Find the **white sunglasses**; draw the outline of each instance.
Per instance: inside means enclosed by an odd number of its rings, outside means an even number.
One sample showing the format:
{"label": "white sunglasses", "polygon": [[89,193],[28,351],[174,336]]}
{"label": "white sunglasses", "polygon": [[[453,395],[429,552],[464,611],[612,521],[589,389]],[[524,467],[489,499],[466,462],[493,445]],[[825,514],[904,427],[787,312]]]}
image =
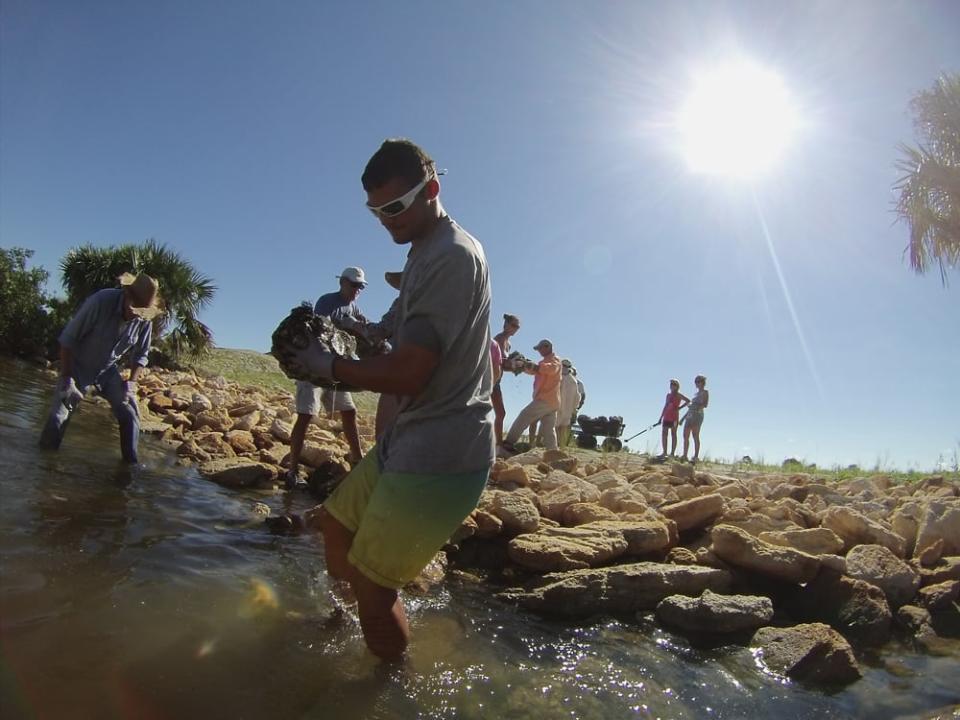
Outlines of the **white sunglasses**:
{"label": "white sunglasses", "polygon": [[372,212],[375,216],[387,218],[394,217],[406,211],[413,203],[419,193],[432,178],[432,174],[428,173],[423,180],[403,195],[391,201],[376,207],[367,204],[366,208]]}

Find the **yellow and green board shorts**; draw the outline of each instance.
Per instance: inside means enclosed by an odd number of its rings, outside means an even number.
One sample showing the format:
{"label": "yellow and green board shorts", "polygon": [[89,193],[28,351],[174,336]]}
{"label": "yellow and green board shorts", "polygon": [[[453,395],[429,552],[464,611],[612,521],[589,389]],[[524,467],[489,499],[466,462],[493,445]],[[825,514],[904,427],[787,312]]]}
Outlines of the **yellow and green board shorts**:
{"label": "yellow and green board shorts", "polygon": [[462,474],[420,474],[380,472],[375,447],[356,466],[323,504],[325,510],[349,530],[355,533],[347,560],[366,577],[381,586],[398,589],[415,578],[433,558],[476,505],[487,481],[489,469]]}

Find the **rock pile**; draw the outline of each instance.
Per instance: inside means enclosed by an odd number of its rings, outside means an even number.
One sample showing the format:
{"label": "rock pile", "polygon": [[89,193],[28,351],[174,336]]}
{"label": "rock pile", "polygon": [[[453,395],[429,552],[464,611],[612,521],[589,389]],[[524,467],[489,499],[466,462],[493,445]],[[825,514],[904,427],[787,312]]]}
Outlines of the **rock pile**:
{"label": "rock pile", "polygon": [[[219,377],[199,377],[191,373],[149,369],[138,377],[138,389],[142,430],[158,434],[163,441],[175,449],[182,462],[197,464],[200,472],[210,480],[229,487],[268,487],[276,483],[283,472],[281,464],[289,453],[290,434],[295,418],[294,399],[291,393],[242,386]],[[328,474],[331,467],[339,466],[345,474],[349,469],[346,459],[350,450],[341,435],[339,418],[314,417],[308,429],[301,455],[301,464],[310,469],[323,468]],[[362,435],[372,444],[373,428],[369,419],[358,417],[358,425]]]}
{"label": "rock pile", "polygon": [[456,565],[488,569],[492,580],[507,586],[499,595],[535,612],[566,618],[653,611],[662,624],[692,634],[744,633],[768,669],[813,682],[850,682],[861,675],[850,645],[883,644],[896,629],[925,645],[960,630],[960,481],[935,476],[898,484],[884,477],[862,477],[840,482],[827,481],[810,474],[741,473],[734,477],[696,470],[692,465],[637,464],[630,470],[619,470],[557,451],[527,453],[496,464],[477,508],[452,540],[448,553]]}

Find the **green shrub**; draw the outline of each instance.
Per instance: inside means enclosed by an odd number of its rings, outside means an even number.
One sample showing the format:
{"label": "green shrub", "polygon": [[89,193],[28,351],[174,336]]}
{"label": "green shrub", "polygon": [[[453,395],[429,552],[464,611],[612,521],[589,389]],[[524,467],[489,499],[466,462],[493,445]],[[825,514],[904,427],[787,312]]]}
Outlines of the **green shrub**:
{"label": "green shrub", "polygon": [[41,267],[27,269],[27,261],[33,254],[32,250],[15,247],[10,249],[0,248],[0,352],[23,357],[46,357],[55,356],[57,349],[57,335],[69,317],[69,310],[64,300],[47,296],[42,287],[50,274]]}

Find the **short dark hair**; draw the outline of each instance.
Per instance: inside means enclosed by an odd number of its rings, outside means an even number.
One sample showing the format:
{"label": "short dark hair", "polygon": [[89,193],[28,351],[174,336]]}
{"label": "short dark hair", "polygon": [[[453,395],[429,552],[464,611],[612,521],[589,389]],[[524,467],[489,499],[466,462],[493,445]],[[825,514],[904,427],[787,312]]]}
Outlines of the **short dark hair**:
{"label": "short dark hair", "polygon": [[512,324],[520,325],[520,320],[517,316],[510,314],[504,314],[503,317],[505,323]]}
{"label": "short dark hair", "polygon": [[384,185],[394,178],[401,178],[407,181],[413,186],[425,178],[428,173],[435,173],[435,163],[424,150],[410,140],[403,138],[392,138],[384,141],[368,162],[362,175],[361,180],[364,190],[368,192]]}

